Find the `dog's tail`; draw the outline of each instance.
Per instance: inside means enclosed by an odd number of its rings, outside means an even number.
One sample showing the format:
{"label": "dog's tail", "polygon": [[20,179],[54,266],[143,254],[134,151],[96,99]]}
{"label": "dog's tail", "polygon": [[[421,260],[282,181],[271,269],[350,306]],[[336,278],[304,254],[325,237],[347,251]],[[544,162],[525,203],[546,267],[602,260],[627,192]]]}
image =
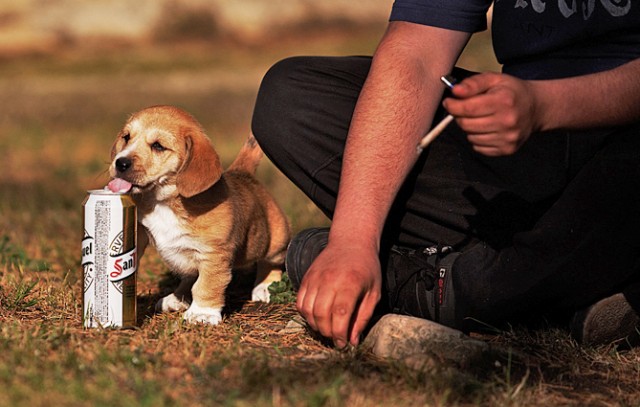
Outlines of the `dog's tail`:
{"label": "dog's tail", "polygon": [[251,134],[242,147],[236,158],[229,167],[228,170],[246,172],[252,174],[254,174],[259,163],[263,155],[263,153],[254,136]]}

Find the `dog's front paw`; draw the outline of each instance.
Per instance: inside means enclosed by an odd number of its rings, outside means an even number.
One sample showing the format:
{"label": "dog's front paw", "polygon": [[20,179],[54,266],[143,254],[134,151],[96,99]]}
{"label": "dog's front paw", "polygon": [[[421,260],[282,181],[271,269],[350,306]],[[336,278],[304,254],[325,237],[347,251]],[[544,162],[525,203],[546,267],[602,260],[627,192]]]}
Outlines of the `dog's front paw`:
{"label": "dog's front paw", "polygon": [[157,312],[161,313],[166,312],[186,311],[189,307],[189,303],[183,299],[179,298],[173,293],[162,298],[157,302],[155,307]]}
{"label": "dog's front paw", "polygon": [[187,322],[195,324],[200,323],[215,325],[219,324],[222,320],[222,308],[201,307],[194,301],[184,314],[183,317]]}
{"label": "dog's front paw", "polygon": [[261,283],[255,286],[252,291],[252,301],[259,301],[267,303],[271,302],[270,301],[270,293],[268,289],[271,282],[267,283]]}

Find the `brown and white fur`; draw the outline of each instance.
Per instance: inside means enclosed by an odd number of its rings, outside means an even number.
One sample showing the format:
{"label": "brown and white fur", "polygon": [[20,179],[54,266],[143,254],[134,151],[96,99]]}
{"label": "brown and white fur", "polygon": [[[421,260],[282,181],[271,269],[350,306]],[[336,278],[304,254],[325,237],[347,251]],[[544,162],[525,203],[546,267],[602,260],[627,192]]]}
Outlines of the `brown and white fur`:
{"label": "brown and white fur", "polygon": [[118,135],[111,152],[110,176],[128,181],[132,186],[132,193],[138,208],[139,231],[147,232],[138,234],[138,252],[141,257],[148,240],[152,243],[168,267],[182,279],[175,292],[158,301],[155,308],[160,312],[185,311],[184,318],[191,323],[218,324],[222,319],[222,311],[225,305],[225,292],[232,277],[232,270],[246,269],[256,264],[258,272],[255,286],[252,292],[252,300],[269,301],[268,284],[280,279],[286,249],[290,236],[287,219],[272,197],[253,175],[263,153],[253,136],[249,138],[230,167],[224,172],[219,157],[199,123],[188,113],[172,106],[154,106],[133,114]]}

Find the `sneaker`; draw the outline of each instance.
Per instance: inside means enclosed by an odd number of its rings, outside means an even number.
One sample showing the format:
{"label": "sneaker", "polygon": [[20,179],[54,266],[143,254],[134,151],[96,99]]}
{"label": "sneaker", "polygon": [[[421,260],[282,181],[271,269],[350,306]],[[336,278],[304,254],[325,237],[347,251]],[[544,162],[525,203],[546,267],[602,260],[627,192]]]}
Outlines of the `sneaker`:
{"label": "sneaker", "polygon": [[304,275],[307,271],[312,263],[319,254],[327,245],[329,232],[329,228],[311,228],[302,231],[293,237],[289,244],[286,255],[285,262],[285,268],[294,289],[297,291],[301,284]]}
{"label": "sneaker", "polygon": [[[393,246],[387,259],[381,259],[388,295],[390,312],[424,318],[451,327],[457,327],[457,323],[454,305],[455,301],[452,278],[452,267],[459,254],[453,251],[450,246],[431,247],[417,250]],[[298,289],[305,274],[316,257],[327,245],[329,228],[310,228],[299,233],[290,241],[285,262],[285,268],[294,288]]]}
{"label": "sneaker", "polygon": [[640,344],[640,317],[632,308],[623,294],[619,293],[599,301],[587,308],[577,312],[571,322],[571,335],[580,343],[593,346],[613,344],[631,347]]}
{"label": "sneaker", "polygon": [[449,246],[434,246],[421,249],[409,249],[392,247],[386,267],[386,273],[390,307],[393,313],[409,315],[430,320],[455,329],[459,326],[455,311],[455,295],[453,287],[452,274],[453,265],[460,253],[456,252]]}

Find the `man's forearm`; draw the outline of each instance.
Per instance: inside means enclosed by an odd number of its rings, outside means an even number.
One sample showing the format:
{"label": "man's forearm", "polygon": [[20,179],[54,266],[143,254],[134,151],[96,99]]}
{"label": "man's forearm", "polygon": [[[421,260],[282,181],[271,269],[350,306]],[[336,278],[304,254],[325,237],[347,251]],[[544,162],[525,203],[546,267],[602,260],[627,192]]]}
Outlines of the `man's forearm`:
{"label": "man's forearm", "polygon": [[[391,33],[390,38],[383,42],[374,57],[371,70],[357,104],[345,150],[339,195],[333,220],[330,239],[352,240],[356,235],[360,243],[377,246],[388,211],[402,183],[416,160],[416,145],[431,123],[443,90],[438,78],[451,69],[461,49],[468,38],[468,34],[442,31],[426,28],[428,38],[415,38],[405,33]],[[404,26],[400,30],[424,30],[424,27]],[[442,50],[439,41],[452,44],[450,49]]]}
{"label": "man's forearm", "polygon": [[579,129],[622,125],[634,122],[640,121],[640,59],[631,62],[611,70],[594,74],[564,79],[531,82],[539,105],[537,114],[541,130],[562,129]]}

